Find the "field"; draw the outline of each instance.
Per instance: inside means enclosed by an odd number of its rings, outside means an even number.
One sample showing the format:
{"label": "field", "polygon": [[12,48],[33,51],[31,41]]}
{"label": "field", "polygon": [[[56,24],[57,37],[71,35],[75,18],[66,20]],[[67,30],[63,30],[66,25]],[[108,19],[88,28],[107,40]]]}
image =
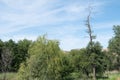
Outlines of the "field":
{"label": "field", "polygon": [[[6,80],[16,80],[15,77],[16,77],[16,73],[8,73],[6,74],[7,78]],[[4,74],[0,74],[0,80],[4,80],[3,79]]]}
{"label": "field", "polygon": [[[120,80],[120,73],[112,73],[114,74],[109,74],[109,78],[105,79],[98,79],[101,80]],[[16,77],[16,73],[8,73],[6,74],[7,78],[6,80],[16,80],[15,77]],[[3,78],[3,74],[0,74],[0,80],[4,79]]]}
{"label": "field", "polygon": [[120,73],[111,73],[113,74],[109,74],[109,78],[105,79],[98,79],[101,80],[120,80]]}
{"label": "field", "polygon": [[110,79],[107,80],[120,80],[120,73],[115,73],[117,74],[111,74]]}

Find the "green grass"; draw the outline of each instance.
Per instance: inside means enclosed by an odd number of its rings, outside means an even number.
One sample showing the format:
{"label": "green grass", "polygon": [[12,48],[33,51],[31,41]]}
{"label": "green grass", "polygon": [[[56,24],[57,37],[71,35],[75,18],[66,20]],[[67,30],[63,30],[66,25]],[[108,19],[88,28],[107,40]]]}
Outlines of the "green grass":
{"label": "green grass", "polygon": [[111,73],[110,78],[109,80],[117,80],[119,77],[119,80],[120,80],[120,73],[114,73],[116,74],[112,74]]}
{"label": "green grass", "polygon": [[[15,80],[16,74],[17,73],[6,73],[6,77],[7,79],[5,80]],[[3,73],[0,73],[0,80],[2,80],[4,75]]]}
{"label": "green grass", "polygon": [[120,73],[112,73],[114,74],[109,74],[109,78],[105,79],[98,79],[101,80],[120,80]]}
{"label": "green grass", "polygon": [[[109,74],[109,78],[105,79],[97,79],[99,80],[120,80],[120,74],[120,73],[112,73],[114,74]],[[7,76],[7,80],[16,80],[15,77],[16,77],[16,73],[8,73],[6,74]],[[5,74],[1,74],[0,72],[0,80],[2,80],[4,75]],[[119,78],[119,79],[118,79],[118,78]]]}

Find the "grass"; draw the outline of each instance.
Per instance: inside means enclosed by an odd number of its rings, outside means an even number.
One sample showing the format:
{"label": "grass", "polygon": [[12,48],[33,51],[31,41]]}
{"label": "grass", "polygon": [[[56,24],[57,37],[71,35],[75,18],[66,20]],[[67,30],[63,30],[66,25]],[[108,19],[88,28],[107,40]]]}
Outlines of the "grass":
{"label": "grass", "polygon": [[111,73],[110,78],[109,80],[120,80],[120,73],[114,73],[116,74],[112,74]]}
{"label": "grass", "polygon": [[[113,74],[109,74],[109,78],[105,79],[97,79],[100,80],[120,80],[120,73],[111,73]],[[6,74],[7,78],[6,80],[16,80],[15,77],[16,77],[16,73],[8,73]],[[4,75],[5,74],[0,73],[0,80],[2,80]]]}
{"label": "grass", "polygon": [[120,80],[120,73],[112,73],[114,74],[109,74],[109,77],[105,79],[98,79],[101,80]]}
{"label": "grass", "polygon": [[[16,74],[17,73],[11,73],[13,72],[9,73],[6,73],[6,80],[15,80]],[[3,79],[4,74],[2,73],[0,73],[0,80],[4,80]]]}

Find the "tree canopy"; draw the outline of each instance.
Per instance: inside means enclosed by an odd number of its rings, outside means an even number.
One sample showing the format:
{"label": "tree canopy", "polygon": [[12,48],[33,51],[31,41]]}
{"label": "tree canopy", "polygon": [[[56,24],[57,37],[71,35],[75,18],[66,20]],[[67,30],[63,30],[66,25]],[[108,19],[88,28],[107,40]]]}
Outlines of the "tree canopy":
{"label": "tree canopy", "polygon": [[113,63],[115,68],[119,69],[120,71],[120,63],[119,65],[120,61],[120,26],[118,24],[117,26],[113,26],[114,36],[112,39],[110,39],[108,48],[110,52],[111,54],[112,52],[113,58],[114,63],[113,61]]}

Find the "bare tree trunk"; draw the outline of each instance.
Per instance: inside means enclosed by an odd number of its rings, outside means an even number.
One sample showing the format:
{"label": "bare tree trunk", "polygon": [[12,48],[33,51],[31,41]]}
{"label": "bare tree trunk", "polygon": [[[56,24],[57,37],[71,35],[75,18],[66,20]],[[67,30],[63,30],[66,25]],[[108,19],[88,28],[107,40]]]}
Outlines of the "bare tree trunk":
{"label": "bare tree trunk", "polygon": [[6,78],[6,76],[7,78],[6,73],[9,69],[11,63],[12,57],[11,56],[11,52],[8,48],[4,47],[6,48],[3,48],[2,55],[1,54],[2,62],[1,60],[2,64],[2,70],[3,76],[3,80],[8,80]]}
{"label": "bare tree trunk", "polygon": [[94,65],[93,70],[93,80],[96,80],[96,69]]}
{"label": "bare tree trunk", "polygon": [[6,72],[4,72],[3,79],[4,80],[6,80]]}
{"label": "bare tree trunk", "polygon": [[[87,29],[88,27],[88,32],[87,32],[89,36],[90,42],[90,49],[92,52],[93,43],[93,39],[95,39],[95,37],[92,33],[91,24],[90,23],[91,11],[91,6],[89,6],[88,9],[89,12],[87,18],[86,23]],[[93,72],[93,80],[96,80],[96,70],[95,65],[91,67],[94,67],[92,68]]]}

